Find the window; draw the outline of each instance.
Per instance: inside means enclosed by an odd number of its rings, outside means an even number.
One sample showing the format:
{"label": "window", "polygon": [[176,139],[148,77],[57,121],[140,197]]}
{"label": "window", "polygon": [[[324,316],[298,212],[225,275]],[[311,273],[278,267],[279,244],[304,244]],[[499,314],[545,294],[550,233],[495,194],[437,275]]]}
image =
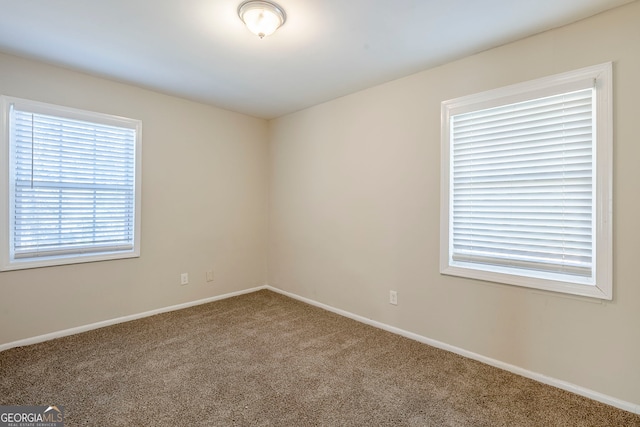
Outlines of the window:
{"label": "window", "polygon": [[612,299],[611,187],[612,183],[612,64],[608,63],[504,88],[442,102],[441,273],[445,274],[605,299]]}
{"label": "window", "polygon": [[0,195],[3,199],[0,223],[2,230],[0,240],[1,270],[9,270],[112,259],[135,257],[140,255],[140,169],[141,121],[73,109],[5,96],[0,98],[1,120],[0,148],[3,152]]}

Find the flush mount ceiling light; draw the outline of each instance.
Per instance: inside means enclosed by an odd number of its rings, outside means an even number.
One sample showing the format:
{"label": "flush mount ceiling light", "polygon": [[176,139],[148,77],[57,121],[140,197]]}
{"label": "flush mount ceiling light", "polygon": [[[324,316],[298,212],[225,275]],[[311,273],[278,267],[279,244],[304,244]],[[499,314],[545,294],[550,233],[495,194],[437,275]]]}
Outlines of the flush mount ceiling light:
{"label": "flush mount ceiling light", "polygon": [[264,1],[250,0],[241,3],[238,9],[238,14],[240,18],[245,24],[251,32],[262,38],[275,32],[281,26],[286,22],[286,15],[283,9],[278,5],[269,1]]}

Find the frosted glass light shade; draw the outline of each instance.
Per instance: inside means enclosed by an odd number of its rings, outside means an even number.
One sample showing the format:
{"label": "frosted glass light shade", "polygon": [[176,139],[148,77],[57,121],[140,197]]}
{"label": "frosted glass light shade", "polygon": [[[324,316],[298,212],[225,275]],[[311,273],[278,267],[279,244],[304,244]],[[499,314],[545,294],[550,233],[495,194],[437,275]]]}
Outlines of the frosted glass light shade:
{"label": "frosted glass light shade", "polygon": [[283,25],[286,20],[286,15],[283,9],[276,4],[268,1],[260,1],[250,0],[242,3],[238,9],[238,14],[240,18],[251,32],[262,38],[274,33],[279,27]]}

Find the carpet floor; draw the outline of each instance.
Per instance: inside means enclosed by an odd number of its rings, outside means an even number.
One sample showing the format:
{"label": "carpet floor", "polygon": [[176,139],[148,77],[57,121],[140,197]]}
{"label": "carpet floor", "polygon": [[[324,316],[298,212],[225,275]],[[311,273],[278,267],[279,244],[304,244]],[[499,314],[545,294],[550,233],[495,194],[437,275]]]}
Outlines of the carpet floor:
{"label": "carpet floor", "polygon": [[166,313],[25,347],[0,352],[0,405],[63,405],[66,426],[493,426],[640,426],[639,416],[351,320],[266,290],[173,312]]}

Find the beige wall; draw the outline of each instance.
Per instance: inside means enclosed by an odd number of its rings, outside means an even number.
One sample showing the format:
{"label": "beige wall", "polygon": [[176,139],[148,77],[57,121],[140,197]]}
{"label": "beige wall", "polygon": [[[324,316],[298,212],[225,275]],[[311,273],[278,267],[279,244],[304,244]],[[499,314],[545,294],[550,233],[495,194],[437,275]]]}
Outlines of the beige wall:
{"label": "beige wall", "polygon": [[[263,285],[266,281],[267,131],[266,121],[7,55],[0,54],[0,94],[14,96],[139,119],[143,120],[142,177],[142,254],[140,258],[0,273],[0,344],[101,321]],[[179,286],[181,272],[189,272],[190,285]],[[207,283],[204,272],[214,268],[215,281]]]}
{"label": "beige wall", "polygon": [[[581,386],[640,405],[640,281],[637,267],[640,250],[640,199],[638,195],[640,149],[638,123],[640,116],[640,1],[595,17],[274,120],[270,124],[269,283],[273,286],[375,320],[523,368]],[[608,61],[614,61],[615,130],[614,179],[614,301],[605,302],[439,275],[440,104],[443,100]],[[387,304],[390,289],[398,290],[398,306]]]}

